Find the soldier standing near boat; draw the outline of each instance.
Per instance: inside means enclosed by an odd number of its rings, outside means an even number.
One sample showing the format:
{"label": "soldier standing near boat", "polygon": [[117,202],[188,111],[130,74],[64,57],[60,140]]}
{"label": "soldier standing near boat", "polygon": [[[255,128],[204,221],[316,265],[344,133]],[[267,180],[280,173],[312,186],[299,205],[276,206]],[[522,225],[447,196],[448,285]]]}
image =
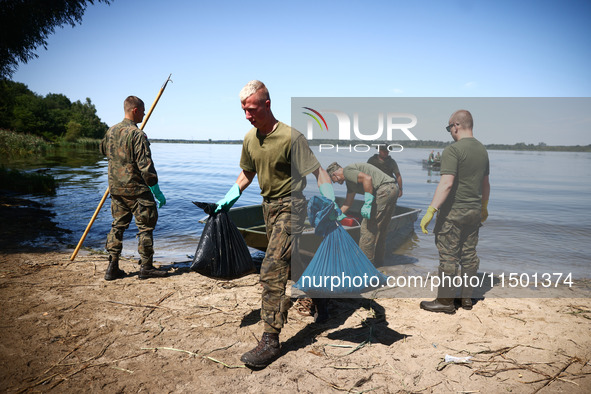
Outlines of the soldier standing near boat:
{"label": "soldier standing near boat", "polygon": [[402,197],[403,192],[402,179],[399,168],[395,160],[390,156],[389,151],[387,145],[378,145],[378,153],[374,155],[368,159],[367,163],[373,165],[389,176],[395,179],[398,185],[399,191],[398,198]]}
{"label": "soldier standing near boat", "polygon": [[[241,360],[249,367],[261,368],[271,363],[280,353],[279,335],[287,319],[288,311],[292,304],[291,299],[286,293],[287,282],[290,277],[292,257],[297,257],[299,237],[303,229],[307,205],[303,192],[306,185],[306,175],[313,174],[316,178],[322,195],[334,202],[335,198],[330,178],[318,161],[309,147],[306,139],[301,133],[276,119],[271,110],[271,103],[268,90],[262,82],[253,79],[240,92],[241,105],[247,119],[254,127],[246,134],[243,142],[240,166],[242,170],[235,183],[222,200],[218,201],[216,211],[229,210],[257,175],[263,201],[262,207],[268,240],[268,247],[261,266],[260,281],[263,287],[262,296],[261,316],[264,326],[263,336],[256,347],[242,355]],[[325,303],[316,299],[318,314],[323,313],[322,319],[326,318]]]}
{"label": "soldier standing near boat", "polygon": [[347,193],[344,204],[340,207],[342,214],[337,220],[342,220],[352,204],[356,194],[364,194],[364,204],[361,210],[362,219],[360,234],[359,246],[371,262],[378,266],[382,265],[384,261],[386,239],[388,226],[396,207],[397,199],[400,193],[398,185],[393,178],[387,175],[373,165],[365,163],[354,163],[343,168],[335,161],[327,167],[327,171],[332,181],[342,184],[346,181]]}
{"label": "soldier standing near boat", "polygon": [[440,258],[439,273],[441,281],[435,301],[421,301],[420,308],[434,312],[455,313],[454,299],[456,291],[453,278],[461,267],[462,285],[462,304],[463,309],[472,309],[472,301],[471,297],[473,290],[471,279],[476,276],[479,265],[479,259],[476,252],[480,226],[488,216],[487,207],[490,193],[489,174],[489,159],[486,149],[473,135],[473,118],[469,111],[460,110],[451,115],[447,128],[455,142],[444,149],[441,164],[441,178],[429,207],[420,224],[423,233],[428,234],[427,228],[435,212],[438,212],[436,223],[433,231]]}
{"label": "soldier standing near boat", "polygon": [[108,177],[109,191],[111,195],[111,209],[113,220],[111,229],[107,237],[106,249],[109,254],[109,264],[105,274],[105,280],[113,280],[125,277],[126,273],[119,268],[119,259],[122,249],[124,232],[128,227],[134,216],[138,230],[138,250],[140,257],[140,271],[138,277],[142,279],[167,276],[166,272],[153,267],[153,232],[157,222],[158,214],[154,197],[158,200],[160,208],[167,202],[160,189],[158,183],[158,177],[151,155],[150,145],[145,133],[137,127],[137,123],[141,123],[145,114],[145,107],[143,101],[135,96],[128,96],[124,102],[125,117],[123,121],[110,128],[101,142],[100,151],[108,158]]}

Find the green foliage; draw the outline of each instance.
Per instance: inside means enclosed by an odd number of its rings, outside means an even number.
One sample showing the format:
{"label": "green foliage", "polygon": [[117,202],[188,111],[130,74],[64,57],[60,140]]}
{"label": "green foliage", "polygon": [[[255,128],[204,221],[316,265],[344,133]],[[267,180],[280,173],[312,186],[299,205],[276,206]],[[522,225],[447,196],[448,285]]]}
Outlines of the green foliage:
{"label": "green foliage", "polygon": [[94,151],[98,152],[101,140],[100,139],[84,138],[79,138],[74,142],[70,142],[64,139],[64,140],[59,142],[59,146],[64,148],[75,149],[80,149],[90,151]]}
{"label": "green foliage", "polygon": [[79,138],[85,138],[98,139],[102,138],[108,126],[96,115],[96,108],[88,97],[84,103],[77,101],[72,103],[65,95],[51,93],[44,97],[36,94],[28,89],[24,84],[7,80],[0,80],[0,128],[9,129],[21,133],[30,133],[44,138],[49,141],[56,141],[62,138],[73,141]]}
{"label": "green foliage", "polygon": [[[57,27],[68,24],[74,27],[82,22],[82,18],[88,4],[94,4],[94,0],[2,0],[0,8],[0,22],[3,32],[0,36],[0,78],[10,77],[16,70],[19,62],[25,63],[39,56],[34,52],[40,45],[47,49],[47,40]],[[112,0],[96,0],[109,5]]]}
{"label": "green foliage", "polygon": [[16,157],[24,157],[34,155],[40,155],[47,151],[50,147],[50,144],[40,137],[27,134],[16,133],[11,131],[0,129],[0,156],[5,159]]}
{"label": "green foliage", "polygon": [[65,141],[70,142],[74,142],[78,140],[80,138],[81,134],[82,125],[72,120],[70,121],[69,121],[66,128],[67,130],[65,137]]}
{"label": "green foliage", "polygon": [[32,194],[37,194],[37,193],[54,195],[56,190],[57,184],[55,180],[51,175],[38,172],[26,172],[0,167],[0,188],[17,192]]}

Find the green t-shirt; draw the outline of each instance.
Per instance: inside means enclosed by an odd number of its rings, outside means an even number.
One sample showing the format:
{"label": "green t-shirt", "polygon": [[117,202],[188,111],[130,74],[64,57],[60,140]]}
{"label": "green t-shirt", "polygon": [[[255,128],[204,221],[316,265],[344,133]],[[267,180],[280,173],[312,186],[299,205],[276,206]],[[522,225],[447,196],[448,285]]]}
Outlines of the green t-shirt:
{"label": "green t-shirt", "polygon": [[343,168],[343,175],[344,175],[347,188],[347,193],[351,193],[364,194],[363,185],[358,183],[358,176],[360,172],[371,176],[372,180],[373,191],[372,193],[382,185],[388,183],[393,183],[394,179],[390,177],[373,165],[366,163],[354,163]]}
{"label": "green t-shirt", "polygon": [[265,136],[259,134],[256,128],[251,129],[244,138],[240,166],[244,171],[256,172],[262,196],[269,198],[279,198],[288,196],[293,192],[302,192],[306,185],[306,176],[319,168],[320,164],[311,150],[306,139],[300,132],[279,121],[274,130]]}
{"label": "green t-shirt", "polygon": [[392,178],[396,179],[396,174],[400,174],[399,168],[396,162],[392,157],[388,156],[384,160],[380,158],[379,154],[375,154],[368,159],[367,163],[373,165]]}
{"label": "green t-shirt", "polygon": [[481,209],[482,185],[484,177],[489,175],[489,160],[487,150],[479,141],[472,137],[463,138],[447,147],[443,151],[440,171],[441,175],[455,175],[454,183],[449,195],[441,209],[446,210],[453,208],[470,208]]}

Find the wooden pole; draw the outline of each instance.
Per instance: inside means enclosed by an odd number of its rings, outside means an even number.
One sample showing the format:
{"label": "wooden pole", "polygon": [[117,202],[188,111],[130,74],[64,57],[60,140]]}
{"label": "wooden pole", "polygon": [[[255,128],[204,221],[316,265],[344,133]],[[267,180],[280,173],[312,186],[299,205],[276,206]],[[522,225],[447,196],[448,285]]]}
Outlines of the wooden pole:
{"label": "wooden pole", "polygon": [[[97,217],[99,212],[107,198],[109,194],[109,189],[107,188],[93,215],[70,258],[71,261],[74,261],[89,231]],[[143,130],[154,109],[163,93],[169,81],[172,74],[170,74],[160,90],[150,109],[144,119],[140,127],[140,130]]]}

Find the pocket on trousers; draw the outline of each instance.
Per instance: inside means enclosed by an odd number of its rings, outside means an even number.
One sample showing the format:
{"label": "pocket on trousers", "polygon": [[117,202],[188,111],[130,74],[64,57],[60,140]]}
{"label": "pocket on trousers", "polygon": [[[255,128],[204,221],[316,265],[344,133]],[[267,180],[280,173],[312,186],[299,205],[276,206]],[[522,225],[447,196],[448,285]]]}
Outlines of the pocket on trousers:
{"label": "pocket on trousers", "polygon": [[280,252],[279,257],[281,260],[288,261],[291,259],[292,246],[293,242],[293,236],[291,232],[291,227],[284,225],[281,234],[279,244],[279,248]]}
{"label": "pocket on trousers", "polygon": [[156,225],[158,217],[158,214],[155,202],[144,199],[138,199],[136,202],[136,220],[139,225],[149,228],[153,229]]}
{"label": "pocket on trousers", "polygon": [[439,237],[448,235],[452,230],[454,226],[453,222],[449,220],[444,220],[442,224],[438,227],[436,222],[436,228],[434,229],[434,233]]}

